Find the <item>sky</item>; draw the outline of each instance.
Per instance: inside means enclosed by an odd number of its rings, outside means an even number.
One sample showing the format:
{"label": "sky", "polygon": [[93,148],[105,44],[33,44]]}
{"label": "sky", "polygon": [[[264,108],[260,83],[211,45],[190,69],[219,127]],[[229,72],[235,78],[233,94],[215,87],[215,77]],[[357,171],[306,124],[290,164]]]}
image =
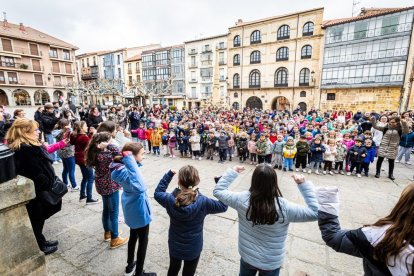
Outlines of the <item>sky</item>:
{"label": "sky", "polygon": [[80,47],[76,54],[94,51],[139,46],[158,42],[164,46],[179,44],[193,39],[227,33],[229,27],[233,26],[238,19],[248,21],[310,9],[324,7],[324,20],[352,16],[353,1],[357,3],[354,9],[356,15],[362,7],[405,7],[414,5],[413,0],[292,0],[287,1],[265,0],[121,0],[17,0],[11,1],[0,0],[0,12],[5,12],[8,21],[16,24],[21,23]]}

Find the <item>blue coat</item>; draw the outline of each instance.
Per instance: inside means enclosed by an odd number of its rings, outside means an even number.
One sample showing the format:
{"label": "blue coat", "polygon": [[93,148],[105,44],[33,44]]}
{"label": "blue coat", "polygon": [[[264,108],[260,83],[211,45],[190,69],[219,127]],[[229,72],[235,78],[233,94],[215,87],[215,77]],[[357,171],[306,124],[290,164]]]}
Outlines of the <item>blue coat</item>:
{"label": "blue coat", "polygon": [[[323,162],[323,153],[324,153],[326,149],[325,148],[320,142],[320,144],[316,144],[314,142],[311,146],[310,150],[311,152],[311,162]],[[321,150],[319,151],[315,150],[319,147]]]}
{"label": "blue coat", "polygon": [[401,138],[399,146],[400,145],[402,147],[414,147],[414,132],[411,132],[407,134],[403,134]]}
{"label": "blue coat", "polygon": [[375,158],[375,146],[370,147],[372,148],[365,148],[366,150],[366,156],[363,161],[363,163],[373,163],[373,162]]}
{"label": "blue coat", "polygon": [[168,214],[170,217],[169,238],[168,242],[169,246],[169,252],[171,256],[177,259],[190,261],[195,259],[200,256],[203,245],[203,226],[205,217],[209,214],[213,214],[225,212],[227,210],[227,206],[223,203],[204,196],[198,192],[195,203],[185,206],[177,207],[175,203],[176,194],[178,193],[178,189],[176,189],[171,193],[165,192],[174,175],[170,170],[161,180],[156,189],[154,195],[155,200],[166,209]]}
{"label": "blue coat", "polygon": [[147,190],[140,168],[141,165],[136,162],[132,155],[127,155],[122,159],[122,163],[111,163],[110,167],[112,171],[111,176],[112,180],[122,185],[123,189],[122,198],[122,205],[125,221],[128,226],[133,229],[141,228],[149,224],[152,219],[150,205],[148,196],[146,192]]}

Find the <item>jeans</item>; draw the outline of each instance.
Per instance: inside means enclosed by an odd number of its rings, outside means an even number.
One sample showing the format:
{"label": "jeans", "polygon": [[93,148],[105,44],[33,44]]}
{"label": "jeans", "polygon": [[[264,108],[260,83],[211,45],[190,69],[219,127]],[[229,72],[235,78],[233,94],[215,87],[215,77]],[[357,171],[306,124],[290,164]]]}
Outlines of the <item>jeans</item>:
{"label": "jeans", "polygon": [[320,166],[321,162],[313,161],[311,161],[310,167],[311,171],[313,167],[315,170],[316,171],[318,171]]}
{"label": "jeans", "polygon": [[75,158],[73,155],[72,157],[66,158],[62,158],[63,168],[62,175],[62,179],[65,184],[68,185],[68,175],[69,173],[69,177],[72,187],[74,188],[77,186],[75,176]]}
{"label": "jeans", "polygon": [[109,195],[102,195],[103,208],[102,219],[103,227],[106,233],[107,232],[111,231],[111,239],[114,239],[118,237],[118,226],[119,204],[119,191],[117,191]]}
{"label": "jeans", "polygon": [[[92,199],[92,190],[94,179],[94,172],[92,168],[89,168],[84,165],[79,165],[82,174],[82,178],[80,190],[80,196],[82,197],[86,196],[88,200],[91,199]],[[86,193],[85,195],[85,191],[86,189]]]}
{"label": "jeans", "polygon": [[410,160],[410,156],[412,148],[413,147],[404,147],[400,146],[399,149],[398,156],[397,154],[396,160],[401,161],[401,160],[404,155],[405,159],[405,162],[409,162]]}
{"label": "jeans", "polygon": [[249,264],[245,262],[241,259],[240,262],[240,271],[239,276],[255,276],[257,273],[258,271],[259,275],[260,276],[279,276],[280,268],[278,268],[274,270],[267,271],[256,268]]}
{"label": "jeans", "polygon": [[[195,259],[190,261],[184,261],[184,268],[183,266],[182,276],[194,276],[196,271],[200,256]],[[177,276],[180,270],[183,261],[182,260],[176,259],[171,256],[170,257],[170,265],[168,271],[167,276]]]}
{"label": "jeans", "polygon": [[292,170],[293,168],[293,158],[285,158],[284,161],[284,169],[287,169]]}
{"label": "jeans", "polygon": [[[48,144],[51,145],[55,143],[56,143],[56,141],[52,134],[45,134],[45,139]],[[58,156],[56,151],[54,152],[49,154],[53,161],[57,161],[61,159]]]}
{"label": "jeans", "polygon": [[157,154],[158,154],[158,157],[160,155],[160,151],[159,146],[154,146],[152,147],[154,155]]}
{"label": "jeans", "polygon": [[219,149],[219,153],[220,161],[225,161],[227,156],[227,149],[225,148],[223,149]]}

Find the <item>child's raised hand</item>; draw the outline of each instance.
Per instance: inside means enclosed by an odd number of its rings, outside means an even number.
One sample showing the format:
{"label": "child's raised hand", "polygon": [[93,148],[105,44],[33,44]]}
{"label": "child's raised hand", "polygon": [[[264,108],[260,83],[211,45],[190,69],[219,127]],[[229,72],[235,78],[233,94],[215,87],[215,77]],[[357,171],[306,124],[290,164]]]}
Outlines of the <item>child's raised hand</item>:
{"label": "child's raised hand", "polygon": [[172,175],[176,175],[176,171],[174,170],[169,170],[174,174]]}
{"label": "child's raised hand", "polygon": [[107,142],[102,142],[97,145],[98,149],[104,149],[110,144]]}
{"label": "child's raised hand", "polygon": [[245,169],[245,167],[243,166],[234,166],[233,169],[235,171],[238,173],[240,173],[244,171]]}
{"label": "child's raised hand", "polygon": [[297,184],[301,184],[305,182],[305,177],[301,174],[293,174],[292,177]]}

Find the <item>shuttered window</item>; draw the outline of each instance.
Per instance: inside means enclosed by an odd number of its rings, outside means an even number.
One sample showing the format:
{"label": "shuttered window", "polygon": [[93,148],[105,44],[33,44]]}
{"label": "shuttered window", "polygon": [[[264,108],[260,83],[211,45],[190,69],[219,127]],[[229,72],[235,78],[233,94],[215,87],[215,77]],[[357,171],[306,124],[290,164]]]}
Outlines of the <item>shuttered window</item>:
{"label": "shuttered window", "polygon": [[54,86],[61,86],[61,77],[59,76],[55,76],[54,79]]}
{"label": "shuttered window", "polygon": [[33,70],[37,71],[41,71],[40,61],[35,59],[32,59],[32,62]]}
{"label": "shuttered window", "polygon": [[59,63],[57,62],[52,62],[52,71],[56,73],[60,73]]}
{"label": "shuttered window", "polygon": [[37,44],[29,44],[30,50],[31,55],[34,55],[39,56],[39,53]]}
{"label": "shuttered window", "polygon": [[4,51],[12,52],[13,51],[12,46],[11,40],[2,38],[1,40],[2,42],[2,47]]}
{"label": "shuttered window", "polygon": [[72,74],[72,71],[71,64],[67,63],[66,62],[65,67],[66,74]]}
{"label": "shuttered window", "polygon": [[34,74],[35,82],[36,85],[43,85],[43,80],[42,75],[38,74]]}
{"label": "shuttered window", "polygon": [[9,84],[18,84],[17,73],[13,72],[8,72],[8,78]]}
{"label": "shuttered window", "polygon": [[3,71],[0,71],[0,84],[5,84],[5,80],[4,73]]}

